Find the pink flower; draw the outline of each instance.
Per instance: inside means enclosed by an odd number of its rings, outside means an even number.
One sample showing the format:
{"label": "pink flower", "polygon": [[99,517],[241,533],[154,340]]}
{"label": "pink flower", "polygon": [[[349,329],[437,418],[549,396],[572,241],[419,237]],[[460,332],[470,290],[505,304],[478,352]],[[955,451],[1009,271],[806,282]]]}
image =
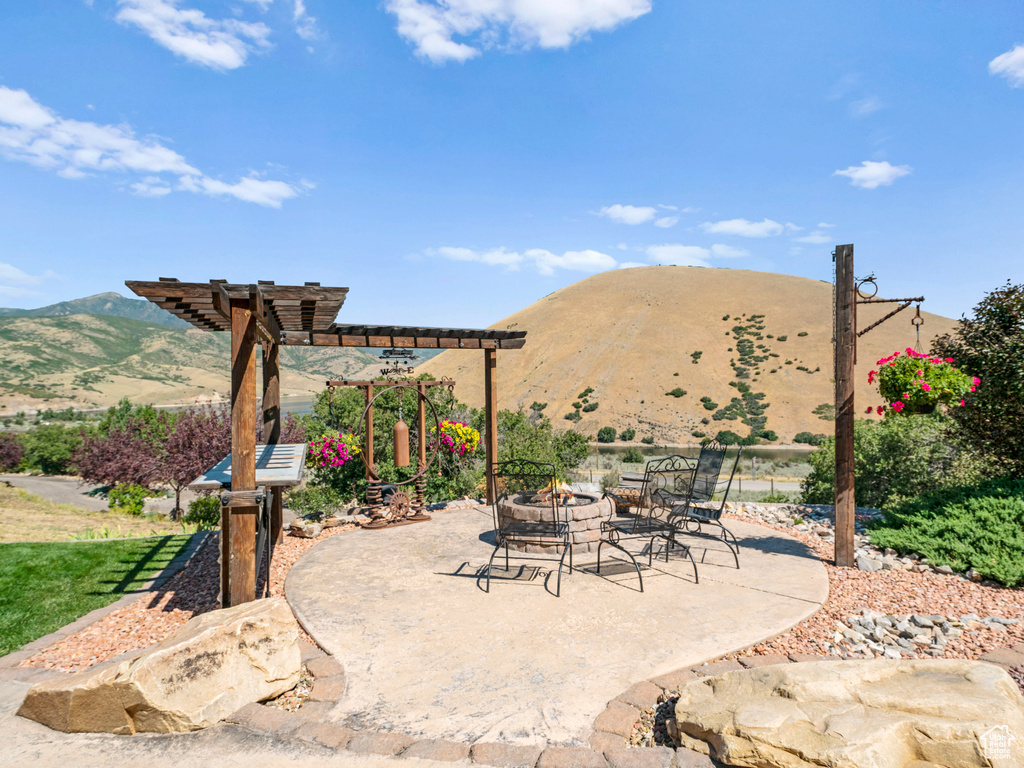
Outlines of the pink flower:
{"label": "pink flower", "polygon": [[876,411],[878,415],[882,415],[884,412],[884,406],[878,406],[876,410]]}
{"label": "pink flower", "polygon": [[897,413],[903,410],[905,404],[901,401],[896,401],[889,406]]}
{"label": "pink flower", "polygon": [[916,375],[921,376],[925,375],[924,374],[923,370],[918,370],[917,372],[916,370]]}
{"label": "pink flower", "polygon": [[981,382],[980,378],[976,377],[972,377],[972,381],[974,385],[977,385],[981,383]]}
{"label": "pink flower", "polygon": [[963,400],[961,400],[959,404],[961,407],[965,406],[965,401]]}
{"label": "pink flower", "polygon": [[954,361],[955,360],[951,357],[946,357],[948,358],[945,358],[944,362],[949,363],[953,363]]}
{"label": "pink flower", "polygon": [[930,391],[932,388],[930,384],[926,383],[922,383],[921,388],[925,391]]}
{"label": "pink flower", "polygon": [[971,393],[972,392],[976,391],[976,386],[971,386],[970,389]]}
{"label": "pink flower", "polygon": [[908,400],[911,398],[910,397],[909,393],[905,393],[907,392],[903,393],[902,398],[904,400]]}

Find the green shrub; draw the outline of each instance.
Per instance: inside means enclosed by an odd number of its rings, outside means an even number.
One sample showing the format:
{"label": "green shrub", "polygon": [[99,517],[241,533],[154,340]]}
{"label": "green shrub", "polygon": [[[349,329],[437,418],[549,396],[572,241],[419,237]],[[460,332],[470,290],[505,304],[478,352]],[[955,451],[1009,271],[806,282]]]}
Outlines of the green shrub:
{"label": "green shrub", "polygon": [[686,391],[678,387],[666,393],[666,395],[672,396],[678,398],[686,395],[687,393]]}
{"label": "green shrub", "polygon": [[133,515],[140,515],[143,511],[146,498],[153,496],[152,492],[147,488],[134,484],[125,483],[116,485],[108,491],[107,497],[110,510]]}
{"label": "green shrub", "polygon": [[820,419],[826,421],[835,421],[835,408],[834,404],[824,403],[817,406],[812,410],[812,414],[816,415]]}
{"label": "green shrub", "polygon": [[655,440],[653,436],[648,435],[640,439],[642,444],[649,445],[654,445]]}
{"label": "green shrub", "polygon": [[636,433],[635,429],[631,428],[623,429],[619,434],[619,441],[629,442],[634,440]]}
{"label": "green shrub", "polygon": [[760,432],[760,437],[765,440],[770,442],[775,441],[779,438],[776,432],[772,430],[764,430]]}
{"label": "green shrub", "polygon": [[599,403],[595,401],[587,404],[583,406],[582,411],[587,413],[595,411],[598,407]]}
{"label": "green shrub", "polygon": [[698,364],[699,361],[702,355],[702,351],[694,351],[691,355],[691,359],[693,364]]}
{"label": "green shrub", "polygon": [[607,426],[599,429],[597,436],[598,443],[611,443],[615,441],[616,435],[616,431],[613,427]]}
{"label": "green shrub", "polygon": [[707,435],[705,432],[698,430],[691,430],[691,436],[697,438],[703,438]]}
{"label": "green shrub", "polygon": [[541,412],[546,408],[548,404],[547,402],[542,402],[535,401],[531,404],[530,409],[537,412]]}
{"label": "green shrub", "polygon": [[215,495],[198,496],[188,504],[188,511],[182,519],[183,523],[196,525],[198,530],[212,530],[220,528],[221,512],[220,499]]}
{"label": "green shrub", "polygon": [[578,410],[582,408],[583,404],[579,401],[576,401],[571,404],[573,408]]}
{"label": "green shrub", "polygon": [[576,422],[580,421],[583,417],[579,411],[574,411],[564,415],[564,419]]}
{"label": "green shrub", "polygon": [[799,338],[800,337],[805,337],[809,335],[808,332],[804,331],[802,331],[797,334]]}
{"label": "green shrub", "polygon": [[644,456],[637,447],[630,447],[622,454],[621,461],[625,464],[638,464],[644,462]]}
{"label": "green shrub", "polygon": [[958,572],[974,567],[983,577],[995,580],[1009,587],[1024,587],[1024,479],[998,479],[976,485],[945,488],[916,499],[906,500],[886,507],[884,517],[869,524],[871,541],[879,546],[890,547],[901,553],[919,553],[935,564],[946,564]]}
{"label": "green shrub", "polygon": [[794,443],[808,444],[814,446],[819,446],[827,439],[827,435],[818,433],[811,433],[807,431],[803,431],[796,434],[793,439]]}
{"label": "green shrub", "polygon": [[333,514],[342,508],[348,500],[343,492],[337,488],[323,485],[309,485],[290,493],[287,503],[288,507],[301,516],[308,516],[319,518]]}
{"label": "green shrub", "polygon": [[586,389],[577,395],[577,399],[583,399],[589,397],[595,390],[591,387],[587,387]]}
{"label": "green shrub", "polygon": [[[879,422],[857,420],[854,427],[855,501],[858,506],[880,508],[900,497],[916,497],[955,480],[959,451],[950,437],[950,418],[939,413],[927,416],[888,417]],[[803,503],[834,504],[835,468],[835,437],[830,435],[809,458],[813,472],[803,481],[802,492]]]}
{"label": "green shrub", "polygon": [[618,486],[621,479],[619,472],[615,470],[611,470],[603,475],[600,481],[600,486],[603,492],[606,492]]}
{"label": "green shrub", "polygon": [[701,402],[704,408],[709,411],[713,411],[717,410],[719,406],[718,403],[712,401],[710,397],[701,397]]}
{"label": "green shrub", "polygon": [[50,475],[70,474],[72,470],[72,457],[75,451],[82,443],[82,430],[77,427],[66,427],[59,424],[52,424],[38,427],[30,430],[21,436],[21,444],[24,449],[23,463],[28,470]]}
{"label": "green shrub", "polygon": [[716,435],[715,439],[724,445],[740,444],[742,439],[737,433],[730,430],[721,430]]}
{"label": "green shrub", "polygon": [[777,341],[782,342],[783,342],[787,341],[788,337],[789,336],[783,335],[781,335],[776,338]]}

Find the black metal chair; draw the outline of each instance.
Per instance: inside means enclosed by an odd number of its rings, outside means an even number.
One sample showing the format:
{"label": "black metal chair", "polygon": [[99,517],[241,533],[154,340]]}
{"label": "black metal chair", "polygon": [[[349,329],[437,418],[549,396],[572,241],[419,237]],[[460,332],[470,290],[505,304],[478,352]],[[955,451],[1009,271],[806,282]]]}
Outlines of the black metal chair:
{"label": "black metal chair", "polygon": [[[724,543],[733,555],[737,568],[739,568],[738,556],[739,546],[735,535],[723,525],[721,518],[743,450],[741,445],[736,455],[727,479],[721,477],[726,464],[727,447],[711,439],[703,445],[697,464],[690,501],[677,519],[678,532],[718,540]],[[707,555],[705,550],[701,560]],[[704,527],[712,529],[709,533]]]}
{"label": "black metal chair", "polygon": [[[696,563],[686,545],[676,539],[676,528],[690,504],[698,464],[696,460],[679,455],[674,455],[650,462],[646,466],[638,504],[635,515],[627,515],[625,519],[612,518],[602,523],[602,536],[598,546],[597,571],[601,570],[601,548],[607,544],[625,553],[631,560],[637,572],[641,593],[643,589],[642,574],[633,554],[620,542],[633,539],[647,539],[648,566],[653,564],[655,540],[660,539],[665,542],[665,558],[667,562],[672,547],[680,548],[693,565],[695,581],[699,583]],[[607,491],[618,507],[626,506],[629,502]]]}
{"label": "black metal chair", "polygon": [[[573,570],[572,554],[567,509],[558,503],[554,468],[553,464],[522,460],[512,460],[496,464],[490,479],[493,503],[492,509],[496,543],[488,564],[485,591],[489,592],[491,572],[494,558],[501,549],[505,549],[506,571],[509,570],[509,544],[536,545],[561,548],[555,596],[560,596],[560,587],[563,564],[568,553],[569,573]],[[502,511],[503,505],[508,499],[538,507],[538,519],[534,521],[516,519]],[[537,493],[544,488],[551,488],[550,496]]]}

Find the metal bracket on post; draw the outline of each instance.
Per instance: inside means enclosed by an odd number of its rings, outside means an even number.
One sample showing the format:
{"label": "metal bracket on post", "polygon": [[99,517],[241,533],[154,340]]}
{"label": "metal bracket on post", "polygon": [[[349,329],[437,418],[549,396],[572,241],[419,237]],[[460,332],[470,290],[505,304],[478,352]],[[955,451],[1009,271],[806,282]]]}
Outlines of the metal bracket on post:
{"label": "metal bracket on post", "polygon": [[264,492],[261,490],[253,490],[251,491],[223,491],[220,495],[221,505],[228,508],[245,507],[257,507],[263,503],[264,499]]}

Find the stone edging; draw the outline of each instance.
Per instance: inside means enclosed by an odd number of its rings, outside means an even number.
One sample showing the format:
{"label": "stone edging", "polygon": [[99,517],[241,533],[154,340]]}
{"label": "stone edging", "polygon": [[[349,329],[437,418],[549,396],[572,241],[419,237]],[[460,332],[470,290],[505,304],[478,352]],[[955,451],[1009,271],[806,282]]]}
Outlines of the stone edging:
{"label": "stone edging", "polygon": [[170,561],[161,571],[138,588],[124,594],[111,604],[96,609],[52,633],[39,638],[0,658],[0,680],[20,680],[24,682],[35,682],[61,673],[49,669],[30,667],[23,668],[18,665],[39,651],[59,642],[119,609],[126,607],[140,598],[143,594],[157,590],[173,576],[190,562],[202,546],[215,532],[203,531],[193,534],[183,550]]}

